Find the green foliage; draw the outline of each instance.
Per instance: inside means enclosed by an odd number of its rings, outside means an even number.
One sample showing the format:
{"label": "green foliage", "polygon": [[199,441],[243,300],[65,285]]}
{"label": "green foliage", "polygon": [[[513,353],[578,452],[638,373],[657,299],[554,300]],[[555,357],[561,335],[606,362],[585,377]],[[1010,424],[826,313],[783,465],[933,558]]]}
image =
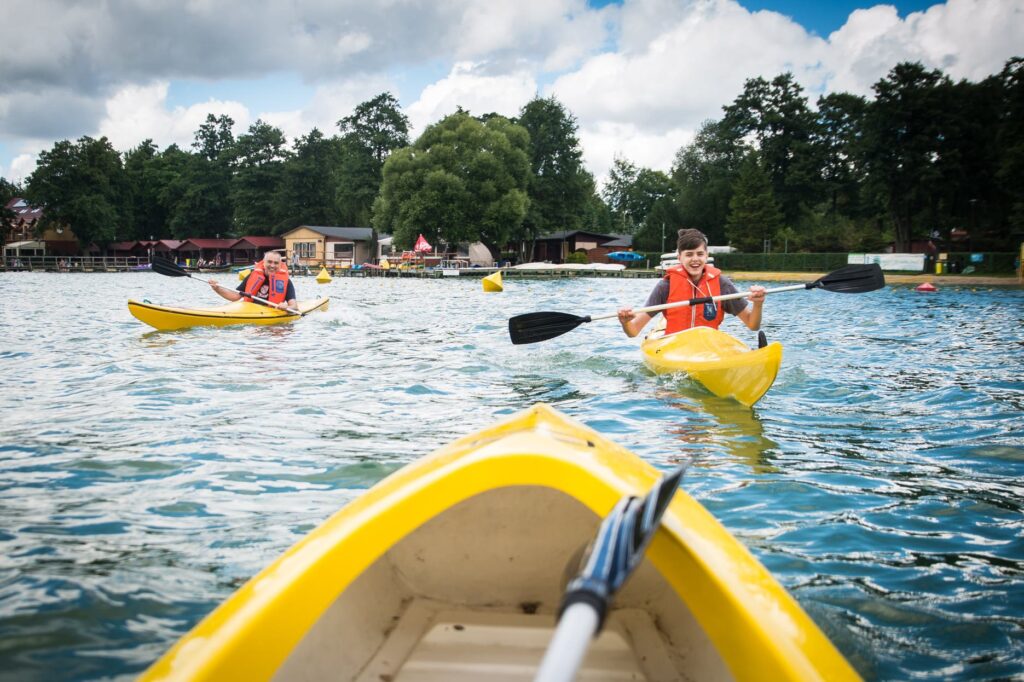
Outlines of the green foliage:
{"label": "green foliage", "polygon": [[464,112],[449,116],[428,128],[412,146],[395,151],[385,163],[382,189],[374,208],[374,225],[379,232],[392,232],[396,248],[411,248],[420,232],[433,244],[481,241],[495,254],[519,229],[528,209],[529,137],[525,129],[501,117],[493,117],[483,123]]}
{"label": "green foliage", "polygon": [[566,257],[565,262],[572,264],[585,264],[589,263],[589,258],[586,252],[581,250],[572,252]]}
{"label": "green foliage", "polygon": [[613,226],[616,233],[633,234],[643,229],[654,206],[660,201],[670,196],[674,189],[670,178],[663,172],[639,167],[622,157],[616,157],[603,193],[605,199],[613,215]]}
{"label": "green foliage", "polygon": [[291,157],[286,148],[286,138],[281,130],[257,119],[250,127],[247,133],[239,136],[233,145],[227,150],[232,171],[230,197],[233,209],[234,233],[239,235],[268,233],[271,227],[279,222],[275,215],[276,193],[284,176],[285,161]]}
{"label": "green foliage", "polygon": [[353,113],[337,122],[342,134],[339,159],[335,175],[336,195],[335,199],[339,217],[343,224],[361,226],[370,224],[374,202],[380,190],[383,177],[383,168],[386,158],[395,150],[409,145],[409,120],[401,111],[397,100],[389,93],[382,94],[357,106]]}
{"label": "green foliage", "polygon": [[719,122],[705,121],[697,133],[693,142],[681,148],[677,153],[672,172],[672,178],[677,188],[675,202],[678,219],[675,229],[690,227],[699,229],[706,234],[711,244],[721,245],[726,243],[724,228],[728,214],[733,185],[743,158],[749,149]]}
{"label": "green foliage", "polygon": [[105,137],[98,139],[83,137],[75,143],[65,140],[57,142],[52,149],[41,153],[35,170],[28,179],[25,198],[30,204],[46,208],[39,228],[66,226],[72,230],[83,247],[92,243],[105,244],[127,235],[125,215],[129,205],[129,188],[120,157]]}
{"label": "green foliage", "polygon": [[17,217],[13,210],[6,208],[6,205],[12,198],[21,196],[25,193],[22,188],[16,184],[11,182],[0,176],[0,245],[4,242]]}
{"label": "green foliage", "polygon": [[528,188],[529,208],[522,226],[522,234],[515,236],[532,243],[539,235],[562,230],[593,229],[587,226],[589,208],[595,194],[595,183],[591,174],[583,167],[582,152],[577,134],[578,125],[574,117],[566,111],[562,104],[553,98],[537,98],[527,103],[521,111],[517,123],[530,134],[530,167],[532,172]]}
{"label": "green foliage", "polygon": [[828,272],[844,266],[848,263],[848,252],[836,253],[740,253],[714,254],[715,266],[727,272],[735,271]]}
{"label": "green foliage", "polygon": [[774,198],[770,182],[768,176],[762,168],[758,154],[751,152],[742,164],[730,203],[730,211],[727,221],[725,231],[730,245],[742,251],[751,252],[762,250],[766,240],[774,239],[783,226],[783,216]]}
{"label": "green foliage", "polygon": [[816,202],[821,190],[821,148],[813,144],[817,129],[817,122],[792,74],[784,73],[769,82],[760,77],[748,80],[743,91],[732,104],[726,107],[722,126],[729,131],[730,139],[737,141],[753,136],[757,143],[763,166],[770,179],[773,191],[787,223],[793,224],[798,220],[805,207]]}
{"label": "green foliage", "polygon": [[[294,153],[285,161],[280,182],[275,191],[274,211],[277,221],[274,233],[280,233],[301,225],[342,225],[335,203],[335,175],[340,159],[342,142],[337,138],[327,138],[315,127],[308,135],[301,137],[296,141]],[[368,215],[367,220],[353,225],[369,225]]]}
{"label": "green foliage", "polygon": [[167,220],[167,210],[160,200],[161,183],[158,162],[159,152],[152,140],[146,139],[142,144],[126,153],[124,159],[124,166],[128,187],[128,205],[126,213],[128,220],[126,237],[134,239],[150,239],[163,234]]}

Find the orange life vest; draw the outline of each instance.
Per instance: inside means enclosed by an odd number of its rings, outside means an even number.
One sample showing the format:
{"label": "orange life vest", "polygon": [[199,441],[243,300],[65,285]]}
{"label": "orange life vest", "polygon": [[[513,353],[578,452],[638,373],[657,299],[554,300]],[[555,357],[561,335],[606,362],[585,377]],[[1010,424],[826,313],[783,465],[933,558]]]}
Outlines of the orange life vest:
{"label": "orange life vest", "polygon": [[[249,297],[255,295],[274,303],[281,303],[286,301],[289,278],[287,268],[283,260],[275,274],[268,275],[262,261],[256,263],[247,280],[244,295],[248,301],[252,301]],[[266,291],[261,294],[261,289],[266,285]]]}
{"label": "orange life vest", "polygon": [[[719,275],[721,271],[709,265],[705,265],[703,275],[698,283],[694,284],[682,264],[668,269],[665,276],[669,283],[669,293],[667,302],[672,303],[697,298],[718,296],[721,292]],[[724,309],[719,302],[709,302],[701,304],[671,308],[663,311],[666,318],[666,335],[698,326],[705,326],[717,329],[724,319]]]}

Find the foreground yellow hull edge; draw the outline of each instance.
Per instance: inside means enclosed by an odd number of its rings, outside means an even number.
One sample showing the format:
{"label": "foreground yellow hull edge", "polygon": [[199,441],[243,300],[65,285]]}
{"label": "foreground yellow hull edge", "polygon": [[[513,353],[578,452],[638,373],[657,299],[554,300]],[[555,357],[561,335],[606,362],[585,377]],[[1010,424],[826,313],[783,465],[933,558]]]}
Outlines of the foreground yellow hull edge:
{"label": "foreground yellow hull edge", "polygon": [[[128,311],[137,319],[159,330],[165,331],[189,328],[197,326],[224,326],[244,324],[266,325],[287,323],[299,319],[301,316],[270,308],[259,304],[242,301],[233,302],[217,307],[192,309],[163,306],[138,301],[128,300]],[[317,310],[327,310],[329,303],[329,298],[297,302],[297,308],[302,314]]]}
{"label": "foreground yellow hull edge", "polygon": [[[516,485],[545,486],[568,494],[600,516],[606,515],[623,495],[646,493],[660,473],[625,449],[542,403],[493,426],[458,440],[392,474],[338,512],[248,582],[176,644],[144,674],[143,680],[269,679],[323,613],[364,570],[410,532],[464,500],[488,490]],[[765,568],[694,499],[679,490],[646,556],[703,625],[731,672],[740,680],[851,680],[859,678],[839,652]]]}
{"label": "foreground yellow hull edge", "polygon": [[775,381],[782,360],[783,350],[781,344],[774,342],[763,348],[752,350],[739,340],[724,332],[707,327],[697,327],[666,336],[662,330],[655,330],[646,337],[641,346],[644,362],[655,374],[684,372],[717,396],[734,399],[750,407],[765,394]]}

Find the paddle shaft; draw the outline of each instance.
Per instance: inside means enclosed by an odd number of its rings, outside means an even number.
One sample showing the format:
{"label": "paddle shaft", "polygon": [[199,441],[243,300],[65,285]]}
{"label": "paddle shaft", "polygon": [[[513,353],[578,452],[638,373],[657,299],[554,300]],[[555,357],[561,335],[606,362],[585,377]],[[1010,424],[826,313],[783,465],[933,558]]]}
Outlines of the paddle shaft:
{"label": "paddle shaft", "polygon": [[[216,286],[221,289],[238,293],[243,297],[246,297],[262,303],[270,307],[288,312],[292,314],[301,316],[305,314],[300,311],[292,308],[286,308],[282,309],[278,308],[268,300],[254,295],[242,294],[236,290],[217,283]],[[183,275],[193,280],[204,284],[208,284],[208,281],[195,277],[189,273],[182,271]]]}
{"label": "paddle shaft", "polygon": [[[750,291],[709,297],[702,297],[654,306],[633,309],[633,313],[643,313],[656,312],[672,308],[695,305],[700,305],[705,303],[745,298],[750,295]],[[777,293],[804,289],[808,288],[806,284],[794,285],[774,288],[765,290],[765,294]],[[617,317],[618,312],[588,317],[590,321]]]}
{"label": "paddle shaft", "polygon": [[571,605],[561,616],[556,631],[537,672],[533,682],[570,682],[575,679],[592,639],[597,633],[600,621],[599,614],[591,605],[582,602]]}

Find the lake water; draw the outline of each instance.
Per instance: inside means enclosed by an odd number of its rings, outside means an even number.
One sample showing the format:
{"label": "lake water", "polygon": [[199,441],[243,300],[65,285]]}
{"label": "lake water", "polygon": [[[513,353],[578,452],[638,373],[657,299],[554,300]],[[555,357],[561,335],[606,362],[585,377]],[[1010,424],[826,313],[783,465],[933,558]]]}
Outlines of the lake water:
{"label": "lake water", "polygon": [[[126,312],[128,297],[175,305],[214,305],[220,300],[199,283],[152,274],[0,274],[0,340],[0,679],[84,679],[135,676],[248,578],[340,507],[391,471],[449,441],[540,400],[552,404],[661,467],[692,458],[684,486],[769,567],[866,679],[1005,679],[1024,675],[1024,290],[949,288],[925,296],[903,286],[855,296],[808,290],[770,296],[765,306],[765,332],[786,346],[782,369],[774,387],[752,410],[711,396],[680,378],[652,376],[639,361],[638,340],[625,338],[614,320],[595,322],[539,345],[511,346],[507,334],[508,316],[540,309],[595,315],[643,302],[655,280],[508,281],[504,294],[482,294],[479,280],[338,279],[326,286],[298,277],[299,298],[331,295],[331,309],[288,326],[151,332]],[[733,318],[722,327],[753,344],[755,336]]]}

